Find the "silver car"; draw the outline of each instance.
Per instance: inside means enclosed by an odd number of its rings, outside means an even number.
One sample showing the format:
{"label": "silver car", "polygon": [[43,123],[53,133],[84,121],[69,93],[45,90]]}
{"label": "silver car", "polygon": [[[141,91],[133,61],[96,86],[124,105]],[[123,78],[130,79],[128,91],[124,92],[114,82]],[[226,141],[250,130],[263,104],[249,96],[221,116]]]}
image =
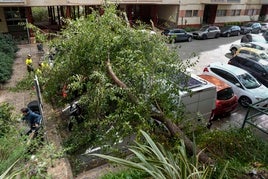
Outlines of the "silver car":
{"label": "silver car", "polygon": [[193,36],[193,38],[198,39],[204,39],[202,40],[206,39],[211,38],[216,38],[220,37],[221,33],[221,32],[218,26],[213,26],[205,25],[207,26],[203,26],[200,30],[192,32]]}

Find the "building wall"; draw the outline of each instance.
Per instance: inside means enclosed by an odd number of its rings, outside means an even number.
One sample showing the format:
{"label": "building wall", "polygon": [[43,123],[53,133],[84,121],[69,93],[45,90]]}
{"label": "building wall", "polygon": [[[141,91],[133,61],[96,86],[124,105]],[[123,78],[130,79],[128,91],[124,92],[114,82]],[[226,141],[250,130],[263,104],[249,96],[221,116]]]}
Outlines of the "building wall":
{"label": "building wall", "polygon": [[[247,21],[258,20],[260,11],[262,4],[268,4],[268,0],[121,0],[119,5],[146,5],[157,5],[157,17],[160,21],[166,21],[171,23],[175,23],[175,26],[198,26],[203,23],[204,10],[206,6],[211,4],[217,5],[217,11],[226,10],[226,15],[222,16],[216,15],[214,24],[222,24],[228,22],[240,22]],[[12,6],[44,6],[67,6],[90,5],[99,5],[103,3],[103,0],[38,0],[10,0],[8,3],[8,0],[0,0],[0,6],[6,6],[6,3],[12,4]],[[240,15],[232,15],[233,10],[241,10]],[[253,10],[257,12],[252,15],[248,15],[248,12]],[[116,0],[111,0],[115,3],[119,2]],[[188,16],[190,11],[192,11],[192,15]],[[2,24],[0,28],[4,29],[3,28]],[[268,15],[265,16],[268,17]]]}
{"label": "building wall", "polygon": [[[203,15],[204,5],[199,3],[193,2],[194,0],[189,4],[181,4],[180,6],[180,10],[178,22],[178,26],[195,25],[200,24],[202,23],[202,19]],[[198,11],[197,16],[187,17],[186,12],[188,10],[196,10]]]}

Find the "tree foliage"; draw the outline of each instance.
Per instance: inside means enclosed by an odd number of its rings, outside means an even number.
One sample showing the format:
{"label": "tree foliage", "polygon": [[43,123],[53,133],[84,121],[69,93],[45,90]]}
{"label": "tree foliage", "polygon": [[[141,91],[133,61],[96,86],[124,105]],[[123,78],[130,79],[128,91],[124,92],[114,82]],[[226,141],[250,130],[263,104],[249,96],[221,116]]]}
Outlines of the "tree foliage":
{"label": "tree foliage", "polygon": [[[104,14],[100,15],[98,11],[94,11],[89,16],[78,19],[74,21],[69,20],[66,27],[61,33],[61,38],[54,39],[51,48],[56,49],[57,53],[55,60],[54,66],[45,82],[44,96],[46,100],[52,103],[57,107],[78,99],[83,106],[83,113],[85,120],[77,129],[74,129],[71,140],[76,140],[76,143],[70,142],[68,143],[77,149],[96,141],[109,141],[113,143],[123,137],[134,133],[140,129],[153,133],[152,112],[163,115],[168,118],[172,119],[173,122],[177,122],[183,118],[181,107],[178,104],[180,90],[183,90],[181,85],[182,81],[180,77],[181,72],[186,72],[186,68],[194,64],[189,63],[180,59],[176,50],[170,48],[166,45],[164,37],[157,34],[152,34],[147,30],[145,25],[139,24],[134,27],[130,27],[125,14],[117,10],[115,6],[110,6],[104,7]],[[62,98],[61,93],[64,85],[67,85],[68,93],[67,98]],[[119,78],[117,82],[113,77]],[[115,84],[121,82],[122,86]]]}

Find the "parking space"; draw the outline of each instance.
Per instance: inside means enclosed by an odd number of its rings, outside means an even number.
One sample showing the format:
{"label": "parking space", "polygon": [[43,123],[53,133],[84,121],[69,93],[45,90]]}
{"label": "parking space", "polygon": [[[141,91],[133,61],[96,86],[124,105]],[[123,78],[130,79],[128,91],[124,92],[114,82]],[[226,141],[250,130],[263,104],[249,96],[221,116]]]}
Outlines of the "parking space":
{"label": "parking space", "polygon": [[[217,39],[203,40],[194,40],[191,42],[183,42],[174,44],[170,44],[174,46],[178,46],[178,52],[180,55],[182,61],[188,59],[193,62],[198,61],[196,66],[188,70],[197,75],[201,74],[206,66],[213,62],[219,61],[223,63],[227,63],[231,56],[229,49],[231,44],[235,43],[239,44],[242,36],[234,36],[232,37],[222,37]],[[232,112],[230,116],[222,117],[217,120],[213,121],[212,128],[216,128],[225,129],[231,126],[241,128],[247,111],[247,109],[239,105],[236,110]]]}

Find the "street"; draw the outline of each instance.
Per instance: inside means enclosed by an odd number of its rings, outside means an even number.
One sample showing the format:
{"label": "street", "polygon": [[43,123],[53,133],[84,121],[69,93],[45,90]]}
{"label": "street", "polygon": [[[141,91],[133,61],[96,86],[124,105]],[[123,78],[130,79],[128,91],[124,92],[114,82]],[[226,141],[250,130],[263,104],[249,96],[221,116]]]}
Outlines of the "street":
{"label": "street", "polygon": [[[219,61],[223,63],[227,63],[231,55],[229,49],[232,43],[240,43],[241,36],[228,37],[230,38],[222,37],[216,39],[202,40],[194,40],[191,42],[183,42],[171,44],[172,47],[178,47],[178,52],[180,55],[182,61],[188,59],[192,62],[199,60],[198,61],[197,65],[189,70],[191,72],[198,75],[202,73],[203,69],[208,65],[213,62]],[[218,128],[225,129],[231,126],[241,128],[247,111],[248,110],[239,105],[236,110],[232,112],[230,116],[218,119],[212,122],[213,123],[211,127],[213,129]]]}

